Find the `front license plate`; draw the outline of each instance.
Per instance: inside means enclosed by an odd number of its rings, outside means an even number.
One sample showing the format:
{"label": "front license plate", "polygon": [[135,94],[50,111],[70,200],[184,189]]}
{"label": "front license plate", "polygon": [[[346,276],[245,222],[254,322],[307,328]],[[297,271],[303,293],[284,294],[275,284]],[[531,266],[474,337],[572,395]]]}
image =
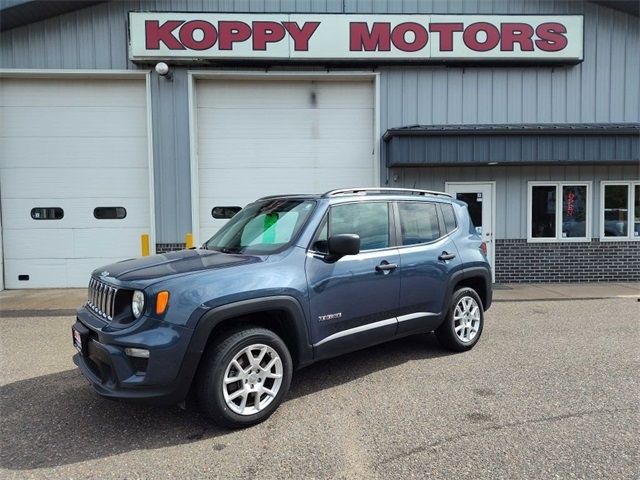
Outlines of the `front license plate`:
{"label": "front license plate", "polygon": [[80,332],[75,329],[73,329],[73,343],[75,348],[81,353],[83,352],[83,344],[82,337],[80,333]]}

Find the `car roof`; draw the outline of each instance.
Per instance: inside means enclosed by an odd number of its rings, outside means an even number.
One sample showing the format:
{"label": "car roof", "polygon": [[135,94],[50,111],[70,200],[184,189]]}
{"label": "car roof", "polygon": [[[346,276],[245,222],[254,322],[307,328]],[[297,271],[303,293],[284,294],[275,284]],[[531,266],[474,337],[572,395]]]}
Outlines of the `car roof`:
{"label": "car roof", "polygon": [[386,200],[420,200],[425,199],[443,201],[455,201],[450,194],[443,192],[427,190],[402,188],[374,187],[364,187],[360,188],[336,189],[320,194],[297,194],[275,195],[260,198],[258,201],[282,199],[310,199],[345,200],[362,199],[366,197],[370,198],[374,197],[378,199],[383,198]]}

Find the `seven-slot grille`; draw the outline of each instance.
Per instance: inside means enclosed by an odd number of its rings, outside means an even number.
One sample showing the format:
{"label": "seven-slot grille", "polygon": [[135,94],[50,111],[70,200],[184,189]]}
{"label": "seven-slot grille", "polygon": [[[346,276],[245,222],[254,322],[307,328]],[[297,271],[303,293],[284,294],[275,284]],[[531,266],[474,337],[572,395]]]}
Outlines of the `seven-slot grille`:
{"label": "seven-slot grille", "polygon": [[99,315],[108,320],[111,321],[113,318],[117,289],[97,280],[93,278],[90,281],[88,291],[88,306]]}

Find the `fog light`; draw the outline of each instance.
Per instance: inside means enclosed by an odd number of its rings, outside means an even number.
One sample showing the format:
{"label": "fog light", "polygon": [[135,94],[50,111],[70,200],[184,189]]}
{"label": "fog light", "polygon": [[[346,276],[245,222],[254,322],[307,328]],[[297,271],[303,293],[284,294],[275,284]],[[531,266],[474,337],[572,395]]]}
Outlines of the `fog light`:
{"label": "fog light", "polygon": [[149,350],[139,348],[135,348],[127,347],[129,348],[125,348],[125,353],[127,356],[139,358],[149,358]]}

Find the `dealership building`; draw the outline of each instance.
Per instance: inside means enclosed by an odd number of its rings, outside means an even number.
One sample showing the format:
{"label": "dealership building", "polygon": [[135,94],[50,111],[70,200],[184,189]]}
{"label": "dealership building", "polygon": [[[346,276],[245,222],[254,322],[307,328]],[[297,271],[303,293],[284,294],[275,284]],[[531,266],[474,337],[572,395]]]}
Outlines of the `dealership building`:
{"label": "dealership building", "polygon": [[318,193],[335,188],[367,186],[443,190],[468,203],[476,229],[487,243],[497,282],[636,281],[640,279],[640,26],[637,1],[439,0],[72,1],[50,2],[3,0],[0,4],[0,141],[1,262],[3,288],[85,287],[91,269],[136,255],[159,253],[201,243],[216,232],[234,210],[265,194]]}

